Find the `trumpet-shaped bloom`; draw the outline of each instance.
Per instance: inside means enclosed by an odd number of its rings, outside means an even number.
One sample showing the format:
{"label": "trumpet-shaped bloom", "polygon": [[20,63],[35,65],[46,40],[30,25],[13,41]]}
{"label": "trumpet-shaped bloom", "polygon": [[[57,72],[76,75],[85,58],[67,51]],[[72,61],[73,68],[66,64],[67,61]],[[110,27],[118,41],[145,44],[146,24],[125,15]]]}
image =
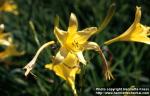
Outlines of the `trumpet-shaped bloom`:
{"label": "trumpet-shaped bloom", "polygon": [[17,7],[13,0],[0,0],[0,11],[4,12],[8,12],[13,13],[16,15],[18,14],[17,9]]}
{"label": "trumpet-shaped bloom", "polygon": [[76,54],[80,61],[81,62],[84,64],[86,64],[86,62],[82,54],[82,51],[86,48],[84,47],[87,43],[87,39],[88,40],[90,36],[97,32],[97,28],[95,27],[90,27],[85,29],[81,31],[78,31],[78,24],[76,16],[72,13],[71,14],[69,24],[68,30],[66,31],[64,31],[60,29],[59,29],[56,25],[54,29],[54,33],[60,43],[63,48],[64,48],[68,51]]}
{"label": "trumpet-shaped bloom", "polygon": [[[57,23],[54,29],[54,33],[60,43],[62,47],[61,46],[61,50],[63,50],[63,52],[67,54],[69,52],[70,52],[76,55],[81,63],[86,64],[86,59],[85,61],[83,54],[81,53],[85,50],[91,49],[97,51],[100,55],[103,61],[104,69],[105,78],[108,79],[114,78],[113,77],[110,71],[109,72],[109,67],[105,58],[105,57],[102,52],[99,46],[94,42],[89,42],[88,39],[94,34],[98,31],[97,28],[98,27],[90,27],[80,31],[78,31],[78,22],[76,17],[75,14],[71,13],[69,24],[68,30],[66,31],[62,31],[64,30],[59,29]],[[68,55],[61,54],[61,57],[64,58],[66,58],[64,57]]]}
{"label": "trumpet-shaped bloom", "polygon": [[13,41],[10,33],[3,33],[4,29],[4,25],[2,23],[0,26],[0,45],[2,46],[6,46],[5,50],[1,52],[0,53],[0,58],[1,60],[6,58],[10,56],[19,56],[24,54],[24,52],[18,52],[15,45],[14,46]]}
{"label": "trumpet-shaped bloom", "polygon": [[150,38],[148,37],[150,34],[150,27],[143,25],[140,23],[141,15],[141,9],[140,7],[136,7],[135,19],[133,23],[124,33],[117,37],[113,39],[106,41],[105,44],[107,45],[117,41],[128,41],[141,42],[143,43],[150,44]]}
{"label": "trumpet-shaped bloom", "polygon": [[53,62],[52,64],[47,64],[46,63],[45,68],[47,68],[54,71],[56,74],[68,82],[68,83],[71,87],[74,93],[74,95],[78,95],[77,94],[75,86],[75,77],[77,73],[80,73],[80,68],[78,59],[74,54],[70,53],[68,53],[66,57],[62,62],[56,63],[58,59],[56,58],[58,57],[54,57]]}
{"label": "trumpet-shaped bloom", "polygon": [[[52,70],[59,76],[68,82],[72,89],[75,95],[77,95],[77,93],[75,87],[75,78],[76,74],[80,72],[79,62],[80,64],[80,62],[86,65],[86,60],[85,60],[83,55],[82,52],[86,50],[94,50],[98,52],[103,62],[104,69],[103,67],[103,69],[105,78],[109,80],[114,78],[112,75],[104,55],[101,50],[98,44],[94,42],[89,42],[88,39],[94,34],[98,31],[97,28],[98,27],[90,27],[80,31],[78,31],[78,22],[76,17],[75,14],[71,13],[68,30],[66,31],[64,31],[58,28],[58,20],[56,20],[56,24],[54,28],[54,33],[58,40],[61,45],[60,49],[59,50],[56,55],[56,56],[53,57],[52,64],[47,64],[45,67],[51,70]],[[26,69],[25,75],[27,76],[33,68],[35,66],[35,62],[37,58],[40,53],[46,46],[50,45],[55,42],[51,41],[53,42],[46,43],[39,49],[34,57],[24,68],[25,69]]]}

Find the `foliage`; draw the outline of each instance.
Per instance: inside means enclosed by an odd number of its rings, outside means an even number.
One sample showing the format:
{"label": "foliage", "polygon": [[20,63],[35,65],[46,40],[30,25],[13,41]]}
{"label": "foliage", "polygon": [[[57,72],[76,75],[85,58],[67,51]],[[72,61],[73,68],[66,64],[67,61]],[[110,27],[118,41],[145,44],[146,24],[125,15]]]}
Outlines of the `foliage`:
{"label": "foliage", "polygon": [[[56,41],[53,31],[54,27],[54,19],[57,14],[60,18],[60,25],[61,29],[67,30],[70,13],[73,12],[76,14],[79,21],[79,29],[83,29],[90,26],[98,26],[103,20],[107,12],[111,1],[109,0],[49,0],[16,0],[18,7],[18,16],[11,13],[3,12],[0,17],[1,18],[0,22],[5,24],[6,28],[6,32],[11,32],[18,47],[18,50],[24,50],[25,54],[19,57],[10,57],[5,60],[0,61],[0,90],[1,96],[72,96],[72,92],[65,82],[65,81],[57,77],[53,71],[51,71],[44,69],[44,64],[51,62],[51,57],[57,53],[59,45],[58,43],[55,45],[46,49],[42,53],[38,58],[37,65],[32,71],[36,76],[31,75],[27,77],[24,76],[24,70],[21,68],[31,60],[35,53],[41,45],[49,41],[54,40]],[[150,18],[148,18],[150,13],[149,7],[150,3],[148,0],[116,0],[116,11],[109,25],[101,32],[91,37],[90,39],[98,43],[104,50],[103,50],[109,61],[110,55],[106,49],[112,54],[111,70],[114,75],[115,80],[109,81],[105,81],[102,72],[102,64],[101,60],[96,52],[84,52],[85,57],[88,62],[81,75],[77,75],[76,82],[76,87],[80,96],[91,96],[95,95],[95,87],[129,87],[133,85],[136,87],[150,87],[149,71],[150,69],[150,62],[149,60],[150,54],[149,50],[150,46],[145,44],[140,43],[124,42],[117,42],[112,44],[108,46],[103,46],[103,42],[116,36],[120,34],[126,30],[133,22],[136,5],[142,6],[142,18],[141,22],[146,25],[150,25]]]}

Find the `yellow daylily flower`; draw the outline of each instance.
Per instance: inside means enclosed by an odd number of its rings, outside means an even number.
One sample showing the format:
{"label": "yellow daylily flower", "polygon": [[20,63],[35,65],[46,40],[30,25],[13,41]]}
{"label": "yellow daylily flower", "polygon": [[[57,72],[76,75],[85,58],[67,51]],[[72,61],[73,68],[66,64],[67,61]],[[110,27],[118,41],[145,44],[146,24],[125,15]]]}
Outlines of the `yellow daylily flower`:
{"label": "yellow daylily flower", "polygon": [[14,2],[13,0],[0,0],[0,11],[4,12],[8,12],[13,13],[16,15],[18,14],[17,10],[17,6]]}
{"label": "yellow daylily flower", "polygon": [[150,44],[150,38],[148,37],[150,34],[150,27],[143,25],[140,23],[141,15],[141,7],[136,7],[136,9],[135,18],[133,23],[124,33],[117,37],[113,39],[106,41],[104,44],[108,45],[114,42],[119,41],[128,41],[139,42],[143,43]]}
{"label": "yellow daylily flower", "polygon": [[4,59],[11,56],[20,56],[24,54],[24,52],[21,52],[17,51],[16,47],[13,45],[11,45],[7,47],[4,51],[0,52],[0,60]]}
{"label": "yellow daylily flower", "polygon": [[[68,82],[68,83],[71,87],[75,96],[77,96],[77,93],[75,87],[75,77],[77,73],[80,73],[79,61],[77,57],[75,57],[77,56],[71,53],[66,53],[68,52],[64,49],[66,48],[60,48],[60,50],[52,60],[52,64],[47,64],[46,63],[45,68],[47,68],[54,71],[56,74]],[[43,50],[45,48],[50,45],[54,44],[56,42],[52,41],[49,41],[51,42],[48,42],[41,46],[34,57],[33,58],[23,69],[25,69],[26,70],[25,75],[26,76],[30,73],[31,73],[30,71],[34,68],[36,63],[35,63],[38,57]]]}
{"label": "yellow daylily flower", "polygon": [[87,42],[87,41],[91,35],[92,35],[97,32],[97,28],[95,27],[90,27],[85,29],[81,31],[77,31],[78,29],[78,24],[77,19],[75,15],[76,14],[71,13],[69,24],[68,31],[64,31],[60,29],[56,26],[55,25],[54,32],[54,33],[60,43],[62,47],[66,49],[70,52],[71,52],[75,53],[79,58],[80,56],[79,60],[84,64],[86,64],[86,62],[82,54],[82,52],[84,49],[84,47]]}
{"label": "yellow daylily flower", "polygon": [[53,63],[51,64],[47,64],[46,63],[45,68],[47,68],[54,71],[56,74],[68,82],[68,83],[71,87],[75,96],[77,96],[77,94],[75,86],[75,78],[76,74],[80,73],[80,68],[78,59],[74,54],[70,53],[69,52],[65,59],[61,62],[60,61],[57,65],[56,63],[57,57],[54,57]]}
{"label": "yellow daylily flower", "polygon": [[[56,55],[57,56],[54,56],[52,60],[52,64],[46,64],[44,67],[54,71],[56,74],[65,80],[69,83],[73,91],[75,96],[77,96],[77,93],[75,87],[75,78],[76,74],[80,73],[80,68],[79,64],[80,62],[86,65],[86,60],[85,60],[83,55],[82,52],[86,50],[93,50],[97,51],[102,59],[104,68],[103,67],[105,79],[107,80],[114,79],[114,78],[110,70],[105,57],[102,51],[97,43],[87,41],[90,37],[98,31],[97,28],[98,27],[90,27],[80,31],[78,31],[78,23],[75,14],[71,13],[68,30],[66,31],[64,31],[58,28],[58,20],[56,20],[54,29],[54,33],[56,37],[61,45],[60,49],[59,50]],[[25,75],[26,77],[30,72],[34,68],[37,58],[44,48],[52,44],[54,44],[54,41],[49,41],[51,42],[46,43],[40,47],[33,59],[23,68],[26,70]],[[106,27],[106,24],[103,24],[103,26],[105,25]],[[102,29],[105,27],[101,27]]]}
{"label": "yellow daylily flower", "polygon": [[[71,13],[69,24],[68,30],[66,31],[64,31],[58,28],[58,24],[57,23],[54,29],[54,33],[61,45],[61,49],[66,51],[64,52],[67,54],[69,52],[70,52],[76,55],[81,63],[86,64],[86,60],[85,60],[83,55],[82,52],[88,49],[92,49],[100,53],[100,55],[103,61],[105,78],[108,79],[114,78],[113,77],[109,69],[109,67],[105,58],[105,57],[102,52],[98,45],[99,44],[97,44],[93,42],[89,42],[88,39],[94,34],[98,31],[97,28],[98,27],[90,27],[80,31],[78,31],[78,22],[76,17],[74,13]],[[64,58],[66,58],[64,57],[68,55],[61,55]]]}
{"label": "yellow daylily flower", "polygon": [[2,32],[4,31],[4,24],[1,24],[0,27],[0,46],[5,46],[6,47],[4,51],[0,52],[0,60],[2,60],[10,56],[19,56],[24,54],[24,52],[18,52],[15,45],[14,46],[13,41],[10,33],[6,33]]}

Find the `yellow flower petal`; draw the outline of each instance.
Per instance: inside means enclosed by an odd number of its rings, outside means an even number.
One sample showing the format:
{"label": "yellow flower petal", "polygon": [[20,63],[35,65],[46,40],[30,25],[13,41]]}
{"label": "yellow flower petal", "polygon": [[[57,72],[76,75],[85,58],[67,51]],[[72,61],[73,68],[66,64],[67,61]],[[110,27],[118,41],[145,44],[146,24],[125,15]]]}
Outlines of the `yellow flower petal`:
{"label": "yellow flower petal", "polygon": [[0,45],[10,46],[12,43],[12,38],[10,33],[0,33]]}
{"label": "yellow flower petal", "polygon": [[10,46],[12,44],[10,42],[6,40],[1,40],[0,38],[0,45]]}
{"label": "yellow flower petal", "polygon": [[67,81],[71,87],[73,91],[74,95],[74,96],[78,96],[77,93],[75,86],[75,77],[74,73],[75,75],[78,71],[78,69],[75,70],[71,72],[71,76],[67,78]]}
{"label": "yellow flower petal", "polygon": [[134,22],[136,24],[140,22],[141,18],[141,7],[138,7],[137,5],[136,10]]}
{"label": "yellow flower petal", "polygon": [[150,27],[145,26],[141,24],[140,25],[141,13],[141,9],[140,7],[136,7],[135,19],[133,23],[124,33],[117,37],[113,39],[106,41],[104,44],[108,45],[114,42],[119,41],[129,41],[140,42],[148,44],[150,44],[150,38],[148,36],[150,31]]}
{"label": "yellow flower petal", "polygon": [[68,82],[72,89],[75,95],[76,94],[77,94],[75,87],[75,78],[76,74],[79,70],[79,68],[78,67],[72,68],[71,69],[66,66],[63,64],[57,64],[59,65],[55,65],[53,68],[53,71],[59,76]]}
{"label": "yellow flower petal", "polygon": [[0,35],[3,31],[4,32],[5,27],[4,24],[0,24]]}
{"label": "yellow flower petal", "polygon": [[80,51],[84,50],[83,49],[84,44],[87,42],[87,41],[93,34],[97,32],[97,28],[95,27],[91,27],[87,28],[81,31],[79,31],[75,34],[71,36],[72,35],[68,35],[67,39],[64,46],[68,49],[75,52]]}
{"label": "yellow flower petal", "polygon": [[91,27],[84,29],[85,30],[78,31],[78,36],[76,36],[76,38],[74,39],[76,39],[80,42],[85,43],[91,36],[97,32],[97,27]]}
{"label": "yellow flower petal", "polygon": [[4,28],[5,28],[4,24],[0,24],[0,45],[10,46],[12,43],[12,37],[10,33],[4,33]]}
{"label": "yellow flower petal", "polygon": [[4,33],[4,28],[5,28],[4,24],[1,24],[0,27],[0,45],[5,46],[6,47],[4,51],[0,52],[0,58],[1,60],[6,58],[10,56],[19,56],[24,54],[24,52],[18,52],[15,45],[13,45],[13,41],[12,37],[10,33]]}
{"label": "yellow flower petal", "polygon": [[[69,53],[71,53],[77,56],[77,58],[81,63],[86,64],[86,60],[85,60],[83,55],[82,52],[87,49],[93,49],[99,52],[100,55],[102,59],[104,64],[103,63],[105,72],[106,76],[105,74],[106,79],[108,77],[113,78],[113,77],[110,71],[109,72],[109,68],[106,60],[102,52],[99,47],[96,43],[88,42],[87,41],[90,37],[98,31],[97,28],[98,27],[90,27],[80,31],[78,31],[78,22],[76,17],[75,14],[71,13],[69,24],[69,26],[67,32],[63,31],[59,29],[57,29],[57,33],[58,33],[60,34],[58,39],[58,35],[56,34],[56,36],[61,44],[62,44],[61,46],[65,48],[68,52]],[[64,63],[65,64],[68,66],[69,66],[71,61],[70,60],[72,59],[69,59],[67,63]],[[58,23],[55,24],[58,25]],[[60,37],[62,39],[59,39]],[[67,56],[66,58],[68,58]],[[64,61],[65,62],[65,58]]]}
{"label": "yellow flower petal", "polygon": [[55,27],[54,32],[58,40],[62,46],[66,48],[69,52],[74,52],[76,53],[83,50],[84,49],[83,47],[84,45],[90,37],[91,36],[95,33],[97,32],[97,27],[90,27],[85,29],[81,31],[78,31],[78,22],[76,17],[74,13],[71,13],[70,17],[69,26],[67,32],[62,30],[58,28],[58,18],[57,20],[54,21],[56,21],[56,25],[54,26],[57,26],[57,27]]}
{"label": "yellow flower petal", "polygon": [[54,28],[54,33],[61,45],[63,45],[63,44],[65,41],[67,37],[67,32],[62,30],[57,27]]}
{"label": "yellow flower petal", "polygon": [[126,41],[130,41],[139,42],[143,43],[150,44],[150,38],[147,36],[150,34],[148,34],[150,31],[150,27],[145,26],[139,23],[137,24],[136,25],[136,26],[133,33],[132,33],[127,37],[122,40]]}
{"label": "yellow flower petal", "polygon": [[72,35],[73,37],[74,33],[75,35],[78,29],[78,22],[76,17],[74,13],[71,13],[70,18],[68,30],[69,35]]}
{"label": "yellow flower petal", "polygon": [[68,54],[68,51],[63,47],[62,46],[56,55],[53,59],[53,63],[55,64],[59,64],[60,63],[65,59]]}
{"label": "yellow flower petal", "polygon": [[68,53],[67,57],[64,59],[65,60],[57,64],[56,63],[54,64],[55,63],[50,64],[46,64],[45,67],[46,68],[50,69],[48,70],[53,70],[56,74],[57,75],[59,76],[68,82],[68,83],[71,87],[75,95],[77,95],[77,93],[75,87],[75,79],[76,73],[77,75],[80,71],[79,63],[77,58],[74,54],[70,53]]}
{"label": "yellow flower petal", "polygon": [[68,83],[71,87],[73,91],[74,95],[78,95],[77,94],[75,86],[75,79],[76,73],[77,75],[80,71],[79,67],[73,67],[71,68],[62,63],[63,64],[54,64],[56,65],[52,64],[47,64],[46,63],[45,68],[47,68],[54,71],[56,74],[57,75],[59,76],[68,82]]}
{"label": "yellow flower petal", "polygon": [[79,62],[78,57],[74,54],[69,52],[67,56],[64,60],[64,62],[63,60],[64,64],[70,68],[73,68],[79,64]]}
{"label": "yellow flower petal", "polygon": [[17,6],[14,2],[13,0],[4,0],[0,2],[0,11],[6,12],[10,12],[15,14],[16,16],[18,14],[17,10]]}
{"label": "yellow flower petal", "polygon": [[[70,53],[70,52],[64,55],[60,55],[61,51],[59,51],[53,59],[52,63],[53,61],[53,65],[61,64],[62,63],[69,68],[74,68],[78,63],[79,65],[79,61],[76,55],[72,53]],[[65,56],[66,55],[68,56]]]}
{"label": "yellow flower petal", "polygon": [[10,56],[19,56],[24,54],[24,52],[18,52],[15,46],[13,45],[8,46],[3,52],[0,52],[0,59],[4,59]]}
{"label": "yellow flower petal", "polygon": [[82,51],[80,51],[76,53],[79,60],[79,61],[85,65],[86,65],[86,60],[84,58]]}
{"label": "yellow flower petal", "polygon": [[51,64],[47,64],[46,63],[45,68],[51,70],[53,69],[53,64],[52,63]]}

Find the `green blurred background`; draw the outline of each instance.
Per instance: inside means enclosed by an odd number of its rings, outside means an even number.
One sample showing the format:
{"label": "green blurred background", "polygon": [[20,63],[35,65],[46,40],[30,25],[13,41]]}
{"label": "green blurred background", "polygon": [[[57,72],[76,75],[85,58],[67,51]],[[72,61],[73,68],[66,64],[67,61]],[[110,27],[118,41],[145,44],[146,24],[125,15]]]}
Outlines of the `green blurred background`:
{"label": "green blurred background", "polygon": [[[14,40],[18,47],[18,50],[23,50],[26,52],[23,56],[17,57],[10,57],[0,62],[0,95],[3,96],[73,96],[72,90],[68,87],[64,80],[55,75],[55,73],[44,68],[44,65],[51,62],[51,58],[58,51],[59,45],[58,43],[52,47],[49,47],[43,51],[39,57],[37,62],[37,66],[32,71],[37,77],[30,75],[27,77],[24,76],[24,71],[22,68],[31,60],[38,49],[41,45],[49,41],[54,40],[56,41],[53,31],[54,25],[54,19],[57,14],[60,18],[60,27],[65,30],[67,30],[68,23],[71,11],[76,14],[79,22],[79,30],[92,26],[99,26],[105,17],[107,13],[109,7],[112,2],[109,0],[16,0],[18,7],[19,15],[14,15],[10,13],[4,13],[0,15],[3,17],[0,23],[4,23],[6,28],[5,31],[13,33]],[[150,46],[145,44],[140,43],[126,42],[117,42],[105,47],[112,53],[112,58],[111,69],[115,79],[110,81],[105,81],[104,77],[102,73],[102,64],[101,60],[96,52],[92,51],[86,52],[84,54],[87,61],[88,59],[88,64],[85,68],[84,73],[82,76],[77,75],[76,82],[76,88],[78,92],[79,96],[95,96],[95,88],[98,87],[125,87],[129,88],[130,86],[141,87],[150,87],[150,77],[149,73],[150,69],[150,52],[149,50]],[[150,4],[149,0],[116,0],[116,10],[114,15],[108,26],[101,32],[91,37],[90,40],[96,42],[104,48],[103,43],[108,40],[124,32],[132,23],[134,19],[135,9],[137,5],[142,7],[142,16],[141,23],[145,25],[150,25]],[[105,50],[103,50],[108,59],[110,58],[109,53]],[[34,29],[29,23],[29,21],[33,23]]]}

